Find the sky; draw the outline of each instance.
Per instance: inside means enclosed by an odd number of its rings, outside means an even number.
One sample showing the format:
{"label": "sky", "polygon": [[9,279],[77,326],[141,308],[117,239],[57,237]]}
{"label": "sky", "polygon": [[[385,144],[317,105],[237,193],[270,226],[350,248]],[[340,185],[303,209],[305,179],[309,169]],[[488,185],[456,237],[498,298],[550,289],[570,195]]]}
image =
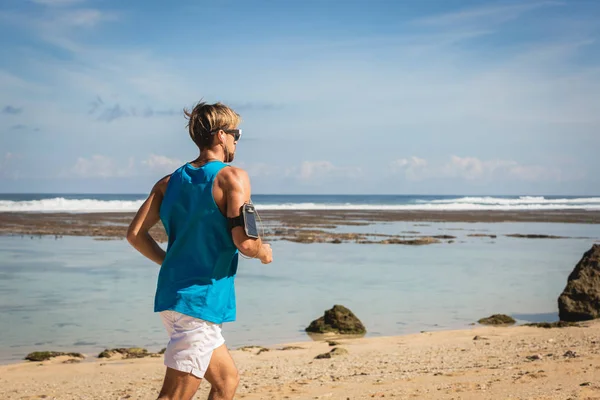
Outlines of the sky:
{"label": "sky", "polygon": [[600,1],[539,1],[405,0],[205,1],[21,0],[5,0],[0,3],[0,193],[147,193],[156,181],[199,154],[188,134],[182,109],[201,101],[226,103],[242,116],[242,135],[233,165],[248,170],[254,194],[386,194],[599,195],[600,185]]}

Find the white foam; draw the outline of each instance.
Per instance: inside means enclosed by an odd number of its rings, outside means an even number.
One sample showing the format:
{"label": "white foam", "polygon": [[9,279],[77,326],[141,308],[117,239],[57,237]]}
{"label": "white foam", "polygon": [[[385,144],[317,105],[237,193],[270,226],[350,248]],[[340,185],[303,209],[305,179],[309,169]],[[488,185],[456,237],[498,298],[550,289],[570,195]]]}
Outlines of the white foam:
{"label": "white foam", "polygon": [[457,203],[433,204],[413,204],[391,205],[355,204],[326,204],[304,203],[293,204],[256,204],[257,210],[349,210],[396,211],[476,211],[480,210],[484,211],[539,210],[600,210],[600,204],[572,205],[574,204],[525,204],[513,205],[491,204]]}
{"label": "white foam", "polygon": [[14,201],[0,200],[0,211],[5,212],[80,212],[84,213],[105,212],[136,212],[142,204],[144,200],[134,201],[110,200],[80,199],[67,199],[59,197],[39,200],[25,201]]}
{"label": "white foam", "polygon": [[[256,207],[260,210],[363,210],[383,211],[387,210],[426,211],[481,211],[542,210],[570,210],[574,209],[593,210],[600,210],[600,197],[565,199],[546,199],[542,197],[534,197],[524,196],[517,199],[513,199],[489,197],[466,197],[453,199],[435,200],[420,200],[413,204],[369,204],[347,203],[316,203],[312,202],[298,203],[257,203]],[[47,199],[28,201],[16,201],[0,200],[0,212],[79,212],[84,213],[107,212],[136,212],[144,200],[127,201],[123,200],[68,199],[61,197]]]}
{"label": "white foam", "polygon": [[580,198],[575,198],[547,199],[541,196],[522,196],[518,198],[477,197],[466,197],[454,199],[449,199],[426,201],[427,203],[440,204],[472,204],[495,205],[537,205],[541,206],[550,204],[553,205],[575,205],[579,204],[584,205],[600,204],[600,197]]}

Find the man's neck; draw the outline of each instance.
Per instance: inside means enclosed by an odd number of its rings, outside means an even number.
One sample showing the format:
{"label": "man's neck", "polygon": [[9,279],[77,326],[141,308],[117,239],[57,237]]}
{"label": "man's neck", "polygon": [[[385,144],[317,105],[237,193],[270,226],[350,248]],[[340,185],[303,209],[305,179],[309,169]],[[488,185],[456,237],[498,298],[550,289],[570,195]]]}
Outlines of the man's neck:
{"label": "man's neck", "polygon": [[201,151],[199,157],[193,162],[199,164],[204,164],[211,161],[220,161],[224,162],[224,158],[225,159],[223,150],[219,148],[220,149],[209,149]]}

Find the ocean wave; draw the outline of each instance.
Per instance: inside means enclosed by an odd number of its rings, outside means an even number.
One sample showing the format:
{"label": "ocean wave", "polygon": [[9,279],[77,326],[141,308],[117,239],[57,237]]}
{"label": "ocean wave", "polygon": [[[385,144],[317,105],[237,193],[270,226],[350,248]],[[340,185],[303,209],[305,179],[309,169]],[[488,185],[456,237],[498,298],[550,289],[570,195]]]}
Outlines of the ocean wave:
{"label": "ocean wave", "polygon": [[134,201],[112,200],[80,199],[67,199],[60,197],[39,200],[23,201],[16,201],[0,200],[0,212],[80,212],[84,213],[105,212],[136,212],[142,204],[144,200]]}
{"label": "ocean wave", "polygon": [[513,205],[491,204],[458,203],[428,204],[409,204],[389,205],[381,204],[377,205],[371,204],[327,204],[305,203],[299,203],[295,204],[256,204],[257,210],[330,210],[334,211],[338,210],[393,211],[493,211],[546,210],[600,210],[600,204],[587,204],[583,205],[563,204],[523,204]]}
{"label": "ocean wave", "polygon": [[580,198],[569,198],[547,199],[542,196],[522,196],[518,198],[479,197],[465,197],[452,199],[448,199],[425,201],[418,201],[420,202],[436,204],[468,204],[491,205],[558,205],[583,205],[600,204],[600,197]]}
{"label": "ocean wave", "polygon": [[[532,197],[524,196],[519,198],[472,197],[438,200],[419,200],[415,203],[409,204],[378,204],[305,202],[301,203],[255,203],[258,210],[344,210],[387,211],[480,211],[543,210],[571,210],[575,209],[592,210],[600,210],[600,198],[546,199],[542,197]],[[0,200],[0,212],[71,212],[84,213],[107,212],[136,212],[145,200],[108,200],[86,199],[68,199],[61,197],[38,200],[24,201]]]}

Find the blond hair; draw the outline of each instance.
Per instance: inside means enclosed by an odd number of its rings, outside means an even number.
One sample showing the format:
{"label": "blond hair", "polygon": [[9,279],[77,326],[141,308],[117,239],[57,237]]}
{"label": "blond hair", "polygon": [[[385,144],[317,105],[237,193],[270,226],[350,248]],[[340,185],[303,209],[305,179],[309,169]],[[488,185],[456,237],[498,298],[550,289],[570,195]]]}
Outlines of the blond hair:
{"label": "blond hair", "polygon": [[195,105],[191,112],[184,108],[184,114],[188,121],[187,127],[191,138],[201,150],[211,147],[213,141],[212,137],[212,133],[221,129],[225,130],[237,128],[241,120],[240,116],[233,110],[229,107],[219,102],[213,104],[209,104],[201,101]]}

